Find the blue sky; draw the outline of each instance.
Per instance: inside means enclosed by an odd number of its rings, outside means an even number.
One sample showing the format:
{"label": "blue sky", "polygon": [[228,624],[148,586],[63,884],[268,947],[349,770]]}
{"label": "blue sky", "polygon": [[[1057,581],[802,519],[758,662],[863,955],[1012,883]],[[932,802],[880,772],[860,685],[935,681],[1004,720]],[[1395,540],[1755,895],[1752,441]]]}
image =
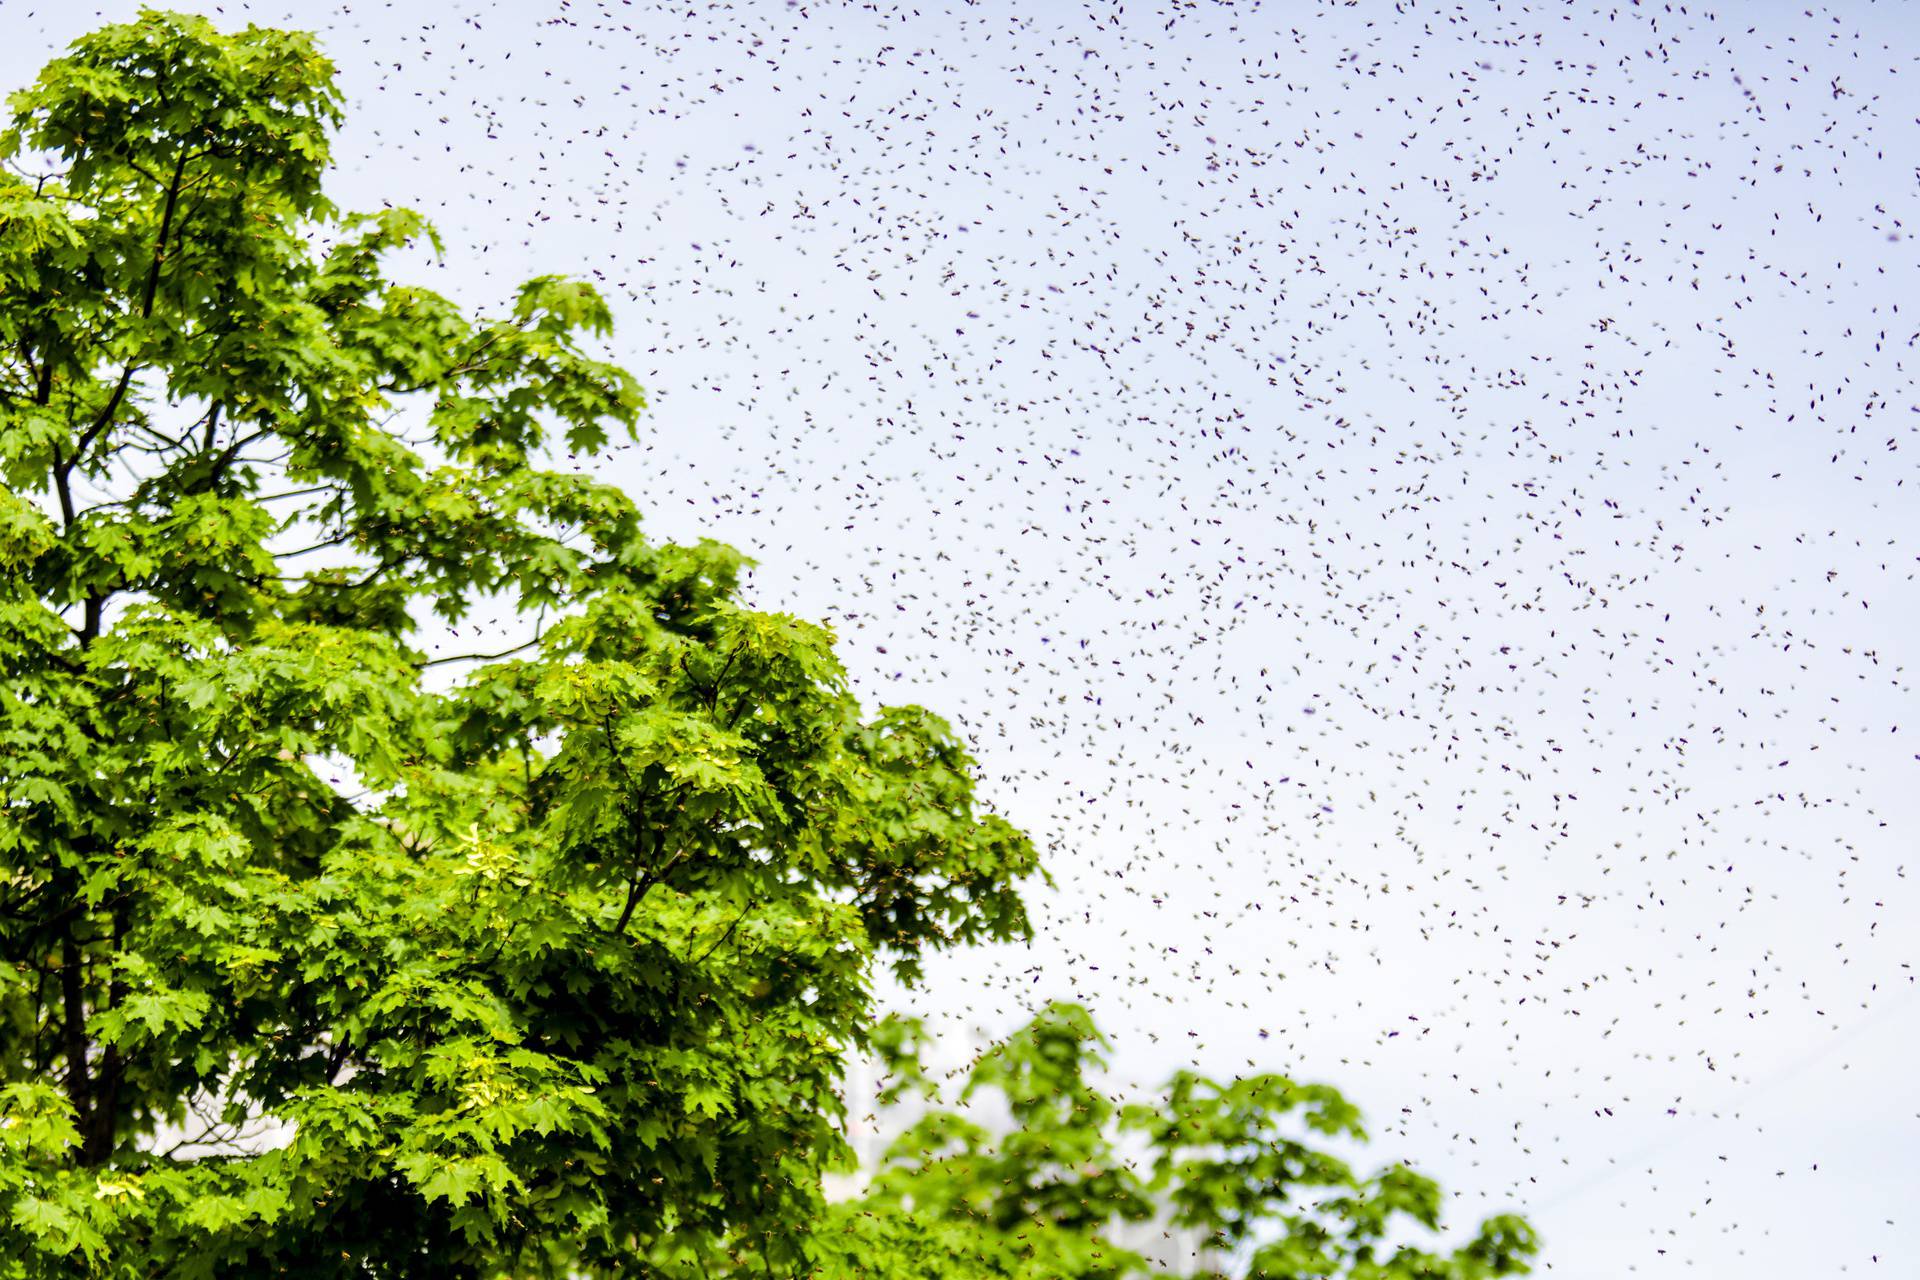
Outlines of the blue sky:
{"label": "blue sky", "polygon": [[[661,536],[717,536],[757,555],[755,603],[832,622],[864,698],[928,703],[966,729],[999,804],[1053,850],[1035,945],[950,958],[917,1000],[954,1029],[1007,1030],[1034,1001],[1082,998],[1118,1038],[1122,1074],[1273,1069],[1340,1083],[1374,1118],[1378,1157],[1410,1156],[1458,1193],[1457,1223],[1512,1203],[1535,1217],[1554,1277],[1916,1274],[1920,1255],[1913,929],[1915,535],[1912,238],[1917,75],[1905,5],[1414,4],[1080,5],[224,4],[216,18],[318,28],[352,99],[334,191],[343,205],[413,204],[437,220],[449,253],[418,276],[481,307],[531,273],[575,272],[603,282],[621,321],[612,348],[653,394],[649,433],[597,467],[642,497]],[[6,2],[0,70],[15,85],[79,31],[132,10]]]}

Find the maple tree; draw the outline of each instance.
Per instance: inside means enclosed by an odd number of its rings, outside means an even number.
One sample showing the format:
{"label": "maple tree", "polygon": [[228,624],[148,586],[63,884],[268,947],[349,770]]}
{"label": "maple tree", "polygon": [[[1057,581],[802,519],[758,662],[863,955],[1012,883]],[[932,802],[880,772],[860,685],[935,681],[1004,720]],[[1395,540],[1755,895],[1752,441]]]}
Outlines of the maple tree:
{"label": "maple tree", "polygon": [[[559,448],[587,458],[636,427],[645,401],[633,378],[586,346],[610,330],[609,307],[588,284],[541,276],[494,317],[386,276],[385,260],[434,234],[414,213],[343,214],[322,191],[341,103],[331,67],[307,35],[151,11],[83,37],[13,100],[0,205],[0,1276],[593,1274],[671,1237],[679,1247],[796,1262],[840,1140],[839,1063],[871,1026],[876,962],[913,977],[927,949],[1026,932],[1017,882],[1036,868],[1028,839],[975,803],[971,760],[946,723],[915,706],[861,713],[823,628],[737,603],[742,556],[723,545],[653,543],[623,492],[545,462]],[[444,688],[420,629],[487,605],[520,612],[540,634],[514,654],[473,657]]]}

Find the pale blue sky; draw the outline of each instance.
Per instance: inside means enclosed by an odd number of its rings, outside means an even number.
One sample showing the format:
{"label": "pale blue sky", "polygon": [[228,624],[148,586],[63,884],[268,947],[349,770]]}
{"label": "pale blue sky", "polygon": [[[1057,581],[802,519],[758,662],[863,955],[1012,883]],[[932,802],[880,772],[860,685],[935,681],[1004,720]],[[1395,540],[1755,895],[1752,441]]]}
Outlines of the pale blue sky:
{"label": "pale blue sky", "polygon": [[[1351,5],[928,5],[224,4],[214,16],[319,28],[354,102],[335,190],[344,204],[411,203],[437,219],[451,252],[423,276],[479,305],[533,272],[581,272],[606,284],[622,323],[613,348],[655,395],[648,437],[601,468],[644,498],[662,535],[721,537],[756,553],[755,602],[833,622],[863,697],[934,705],[968,730],[1000,805],[1054,849],[1039,942],[945,962],[922,999],[957,1026],[1010,1027],[1025,1003],[1074,995],[1117,1034],[1122,1071],[1277,1069],[1341,1084],[1375,1121],[1378,1157],[1411,1156],[1460,1195],[1456,1223],[1512,1203],[1535,1217],[1552,1277],[1920,1275],[1915,930],[1914,566],[1913,157],[1920,154],[1911,6],[1419,4]],[[84,28],[132,10],[0,1],[0,69],[11,86]]]}

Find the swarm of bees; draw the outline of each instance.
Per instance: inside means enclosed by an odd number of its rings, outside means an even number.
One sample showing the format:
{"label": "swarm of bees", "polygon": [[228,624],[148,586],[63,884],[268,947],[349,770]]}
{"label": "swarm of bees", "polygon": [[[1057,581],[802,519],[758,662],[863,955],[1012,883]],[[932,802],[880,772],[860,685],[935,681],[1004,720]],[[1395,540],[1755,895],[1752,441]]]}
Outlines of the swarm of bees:
{"label": "swarm of bees", "polygon": [[[1478,1211],[1514,1203],[1542,1229],[1553,1275],[1912,1274],[1920,1267],[1920,1120],[1906,1065],[1920,1042],[1909,852],[1920,805],[1908,645],[1920,613],[1913,316],[1914,46],[1898,7],[1769,8],[1632,3],[693,4],[689,3],[216,5],[221,19],[317,27],[353,99],[333,190],[343,206],[418,206],[462,249],[417,268],[433,286],[485,307],[529,274],[572,271],[601,283],[618,307],[613,353],[650,389],[653,429],[606,466],[665,536],[723,538],[757,557],[753,603],[832,622],[867,702],[925,702],[965,725],[997,806],[1050,847],[1033,946],[950,957],[911,1001],[958,1037],[1008,1028],[1049,997],[1085,1001],[1116,1036],[1120,1071],[1145,1080],[1187,1061],[1335,1079]],[[77,33],[125,13],[21,7],[0,66],[17,85]]]}

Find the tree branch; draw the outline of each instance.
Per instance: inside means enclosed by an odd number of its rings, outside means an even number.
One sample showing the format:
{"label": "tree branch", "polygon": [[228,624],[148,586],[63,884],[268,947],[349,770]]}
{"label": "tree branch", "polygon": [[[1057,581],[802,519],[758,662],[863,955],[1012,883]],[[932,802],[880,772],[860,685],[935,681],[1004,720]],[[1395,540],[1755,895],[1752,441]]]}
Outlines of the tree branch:
{"label": "tree branch", "polygon": [[539,645],[544,637],[537,637],[522,644],[494,653],[449,655],[426,660],[417,665],[423,668],[459,661],[487,661],[508,657]]}
{"label": "tree branch", "polygon": [[296,550],[272,553],[276,560],[293,558],[329,548],[344,545],[354,540],[357,531],[347,531],[334,538],[330,538]]}
{"label": "tree branch", "polygon": [[736,640],[719,672],[715,677],[709,692],[708,709],[710,714],[716,713],[721,687],[734,661],[744,644],[744,640]]}
{"label": "tree branch", "polygon": [[178,156],[163,208],[161,224],[155,250],[146,281],[141,312],[142,319],[150,318],[157,293],[157,288],[181,188],[181,183],[189,153],[183,147]]}
{"label": "tree branch", "polygon": [[686,850],[681,848],[656,870],[630,882],[629,892],[622,913],[610,932],[615,936],[622,935],[639,903],[651,889],[663,879],[673,868],[686,857]]}
{"label": "tree branch", "polygon": [[[188,153],[183,147],[179,153],[163,206],[161,222],[144,287],[140,313],[141,320],[150,319],[157,296],[157,289],[170,237]],[[104,433],[119,410],[134,374],[140,366],[129,360],[106,404],[75,445],[72,456],[62,465],[56,451],[56,468],[64,499],[66,494],[66,475],[81,462],[88,448]]]}
{"label": "tree branch", "polygon": [[67,1068],[66,1088],[80,1126],[88,1125],[91,1115],[91,1091],[87,1061],[87,1042],[85,1024],[84,976],[80,949],[68,927],[62,931],[60,976],[63,1002],[62,1031]]}
{"label": "tree branch", "polygon": [[375,568],[359,581],[349,584],[349,589],[358,590],[370,586],[382,575],[405,564],[407,557],[403,555],[397,559],[390,558],[382,560]]}
{"label": "tree branch", "polygon": [[[124,1060],[118,1044],[107,1044],[93,1091],[92,1113],[80,1157],[84,1165],[97,1166],[106,1162],[113,1154],[121,1085],[125,1072]],[[117,953],[124,944],[130,923],[128,906],[123,902],[114,909],[111,938],[113,950]],[[116,1008],[127,996],[127,985],[122,979],[114,978],[108,982],[107,1009]]]}
{"label": "tree branch", "polygon": [[708,947],[697,959],[690,962],[690,967],[696,967],[704,962],[731,936],[751,911],[753,903],[749,903],[734,919],[716,941]]}

